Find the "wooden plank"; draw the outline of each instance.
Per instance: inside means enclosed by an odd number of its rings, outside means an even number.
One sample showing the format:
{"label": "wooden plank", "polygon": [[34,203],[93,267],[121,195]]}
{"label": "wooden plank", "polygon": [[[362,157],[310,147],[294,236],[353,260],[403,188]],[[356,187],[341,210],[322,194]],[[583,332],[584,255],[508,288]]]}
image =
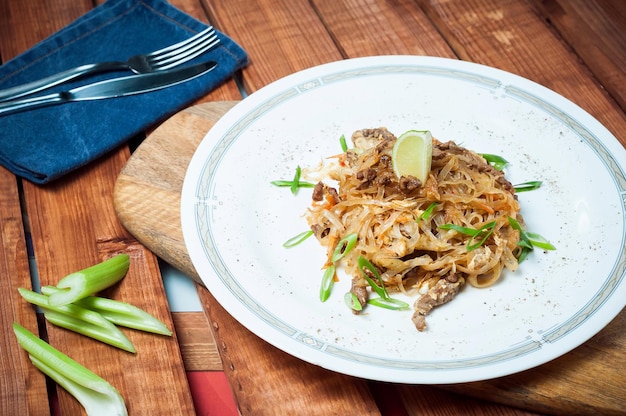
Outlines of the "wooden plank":
{"label": "wooden plank", "polygon": [[[166,299],[156,258],[136,241],[121,227],[114,214],[111,195],[116,176],[129,155],[128,149],[120,148],[109,156],[48,186],[42,187],[24,181],[24,197],[31,224],[38,271],[42,284],[53,284],[64,275],[97,262],[117,252],[128,252],[131,256],[131,269],[123,283],[108,293],[113,297],[132,303],[154,314],[171,327],[173,326]],[[47,325],[48,338],[53,345],[105,378],[119,390],[125,398],[129,411],[157,415],[194,414],[193,404],[176,336],[163,337],[130,330],[128,334],[138,350],[137,355],[129,354],[70,332]],[[13,1],[10,6],[11,28],[1,25],[12,37],[3,39],[3,45],[9,45],[14,53],[20,52],[89,10],[92,3],[67,1],[62,6],[58,1],[53,4],[35,4],[31,0],[19,3]],[[66,391],[58,389],[59,407],[63,414],[81,414],[84,410]]]}
{"label": "wooden plank", "polygon": [[313,0],[314,7],[328,30],[332,35],[345,57],[350,58],[377,55],[423,55],[456,58],[454,52],[416,2],[408,0],[401,0],[390,2],[373,0],[365,1],[355,0],[331,2],[320,0]]}
{"label": "wooden plank", "polygon": [[464,59],[505,70],[532,80],[557,92],[582,107],[603,124],[626,146],[626,138],[620,132],[625,130],[625,114],[599,87],[586,66],[582,65],[578,57],[558,35],[547,26],[546,22],[535,13],[534,9],[529,3],[519,0],[501,0],[435,1],[418,0],[420,4],[442,34],[446,34],[449,44],[454,45],[455,53]]}
{"label": "wooden plank", "polygon": [[616,100],[622,109],[626,112],[626,3],[620,0],[533,0],[538,12],[549,24],[553,25],[566,42],[584,62],[612,98]]}
{"label": "wooden plank", "polygon": [[213,334],[212,329],[206,316],[203,312],[173,312],[172,316],[180,347],[186,371],[222,371],[222,364]]}
{"label": "wooden plank", "polygon": [[17,182],[14,175],[0,167],[0,242],[3,248],[0,252],[0,292],[5,295],[0,305],[0,323],[3,333],[0,342],[0,407],[4,414],[25,415],[50,415],[44,376],[31,365],[28,355],[19,346],[13,333],[12,324],[16,322],[38,335],[37,319],[33,308],[23,300],[17,291],[17,287],[30,287],[31,283],[26,250],[26,243],[18,193]]}
{"label": "wooden plank", "polygon": [[[172,328],[173,324],[169,312],[156,258],[127,233],[118,222],[114,214],[111,196],[116,175],[128,156],[128,149],[121,149],[110,156],[74,174],[42,188],[28,183],[24,184],[25,199],[31,222],[36,261],[41,284],[54,284],[64,275],[96,263],[116,253],[125,252],[131,255],[131,268],[120,284],[107,291],[105,295],[137,306],[156,316]],[[136,347],[138,353],[130,354],[66,330],[47,325],[49,342],[107,380],[118,389],[125,399],[130,413],[137,409],[156,415],[192,415],[194,411],[176,335],[172,337],[157,336],[139,331],[124,331]],[[80,414],[82,407],[61,389],[58,393],[62,414]]]}

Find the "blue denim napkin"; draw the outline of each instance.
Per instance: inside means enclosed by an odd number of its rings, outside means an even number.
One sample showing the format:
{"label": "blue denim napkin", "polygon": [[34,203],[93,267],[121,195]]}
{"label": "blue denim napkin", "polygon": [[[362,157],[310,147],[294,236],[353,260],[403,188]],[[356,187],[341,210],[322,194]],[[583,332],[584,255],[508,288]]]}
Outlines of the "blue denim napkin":
{"label": "blue denim napkin", "polygon": [[[235,71],[248,64],[246,52],[230,38],[218,32],[221,41],[218,47],[185,65],[208,60],[217,60],[218,66],[209,73],[187,82],[157,91],[132,96],[96,101],[64,104],[0,117],[0,163],[15,174],[38,184],[47,183],[101,156],[200,98],[232,76]],[[182,12],[163,0],[108,0],[66,27],[0,67],[0,90],[41,78],[75,66],[102,61],[124,60],[133,55],[147,53],[183,40],[206,28],[205,24]],[[130,75],[130,71],[92,76],[51,89],[45,93],[63,90],[102,79]]]}

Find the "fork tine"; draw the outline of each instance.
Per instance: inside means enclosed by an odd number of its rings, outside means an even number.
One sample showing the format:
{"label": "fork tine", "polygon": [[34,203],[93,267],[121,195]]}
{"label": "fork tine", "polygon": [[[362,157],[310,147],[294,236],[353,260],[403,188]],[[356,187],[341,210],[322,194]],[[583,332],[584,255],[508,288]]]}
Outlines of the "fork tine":
{"label": "fork tine", "polygon": [[210,25],[208,28],[202,31],[191,37],[180,42],[150,53],[144,56],[147,58],[151,58],[160,56],[185,47],[190,44],[194,45],[197,41],[207,36],[211,36],[216,30]]}
{"label": "fork tine", "polygon": [[157,67],[161,70],[167,69],[181,64],[195,58],[200,55],[218,45],[220,41],[216,34],[215,34],[204,42],[198,44],[193,47],[175,55],[170,56],[163,59],[157,59],[152,63],[153,67]]}

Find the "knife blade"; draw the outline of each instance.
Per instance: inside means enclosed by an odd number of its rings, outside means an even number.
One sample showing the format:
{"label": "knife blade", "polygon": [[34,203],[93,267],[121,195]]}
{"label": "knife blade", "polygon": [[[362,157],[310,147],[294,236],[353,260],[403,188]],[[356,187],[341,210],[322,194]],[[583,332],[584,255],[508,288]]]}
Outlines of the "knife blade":
{"label": "knife blade", "polygon": [[7,115],[27,110],[65,103],[113,98],[145,93],[176,85],[193,79],[210,71],[218,65],[214,60],[190,66],[146,74],[134,75],[101,81],[74,88],[69,90],[42,96],[18,99],[0,103],[0,116]]}

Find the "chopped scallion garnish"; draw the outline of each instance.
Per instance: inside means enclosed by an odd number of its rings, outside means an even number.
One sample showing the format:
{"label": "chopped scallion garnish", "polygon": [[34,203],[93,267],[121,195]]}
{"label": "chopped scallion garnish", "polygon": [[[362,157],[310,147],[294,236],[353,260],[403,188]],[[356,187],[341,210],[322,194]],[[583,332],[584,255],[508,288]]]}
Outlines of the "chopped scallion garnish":
{"label": "chopped scallion garnish", "polygon": [[437,202],[433,202],[421,213],[417,219],[417,223],[418,222],[422,220],[427,221],[431,216],[436,206],[438,205]]}
{"label": "chopped scallion garnish", "polygon": [[323,276],[321,285],[320,290],[320,299],[323,303],[327,300],[330,295],[335,279],[335,275],[336,269],[335,265],[331,265],[326,268]]}
{"label": "chopped scallion garnish", "polygon": [[546,239],[539,234],[530,232],[523,230],[518,221],[511,217],[507,217],[511,227],[518,231],[520,235],[520,240],[517,244],[523,248],[518,258],[518,263],[521,263],[534,248],[535,247],[541,248],[545,250],[555,250],[556,248]]}
{"label": "chopped scallion garnish", "polygon": [[[361,256],[357,259],[357,264],[359,269],[368,283],[372,288],[380,297],[385,298],[390,298],[387,292],[379,272],[365,257]],[[370,274],[375,277],[376,281],[371,278]]]}
{"label": "chopped scallion garnish", "polygon": [[354,293],[350,292],[347,292],[344,296],[344,301],[349,308],[357,312],[362,311],[363,308],[357,297]]}
{"label": "chopped scallion garnish", "polygon": [[504,169],[504,168],[508,163],[508,161],[500,156],[492,154],[481,154],[482,157],[492,166],[497,170],[500,171]]}
{"label": "chopped scallion garnish", "polygon": [[368,304],[393,310],[405,310],[409,308],[409,304],[403,301],[397,299],[391,298],[384,298],[372,298],[368,300]]}
{"label": "chopped scallion garnish", "polygon": [[[279,180],[275,180],[270,183],[278,187],[289,187],[293,186],[294,181]],[[315,187],[315,184],[309,182],[303,181],[299,181],[297,186],[299,187],[297,188],[311,188]]]}
{"label": "chopped scallion garnish", "polygon": [[[485,224],[477,229],[465,227],[454,224],[444,224],[439,226],[440,229],[447,230],[453,230],[471,237],[468,241],[466,247],[467,251],[472,251],[483,245],[486,240],[493,232],[496,226],[496,221],[492,221]],[[471,243],[476,240],[479,240],[475,243]]]}
{"label": "chopped scallion garnish", "polygon": [[290,187],[292,194],[296,195],[299,188],[310,188],[315,187],[315,184],[308,182],[304,181],[300,181],[301,173],[301,167],[298,165],[295,172],[294,177],[291,181],[279,180],[272,181],[271,184],[280,187]]}
{"label": "chopped scallion garnish", "polygon": [[331,259],[332,263],[338,261],[346,255],[355,247],[357,240],[358,235],[356,233],[352,233],[347,235],[339,241],[332,254]]}
{"label": "chopped scallion garnish", "polygon": [[345,135],[342,134],[339,140],[340,142],[341,148],[344,153],[348,150],[348,148],[346,140]]}
{"label": "chopped scallion garnish", "polygon": [[[397,299],[391,298],[388,294],[381,276],[377,269],[364,257],[360,256],[357,261],[359,269],[368,283],[372,288],[380,297],[368,300],[368,304],[372,304],[374,306],[382,307],[387,309],[400,310],[408,309],[409,305],[407,303]],[[374,276],[377,282],[371,278],[370,273]]]}
{"label": "chopped scallion garnish", "polygon": [[313,236],[313,232],[312,230],[308,230],[300,233],[284,242],[282,247],[288,248],[293,247],[301,243],[311,236],[312,234]]}
{"label": "chopped scallion garnish", "polygon": [[515,193],[524,192],[535,190],[541,187],[542,183],[542,181],[530,181],[523,183],[515,185],[514,184]]}

